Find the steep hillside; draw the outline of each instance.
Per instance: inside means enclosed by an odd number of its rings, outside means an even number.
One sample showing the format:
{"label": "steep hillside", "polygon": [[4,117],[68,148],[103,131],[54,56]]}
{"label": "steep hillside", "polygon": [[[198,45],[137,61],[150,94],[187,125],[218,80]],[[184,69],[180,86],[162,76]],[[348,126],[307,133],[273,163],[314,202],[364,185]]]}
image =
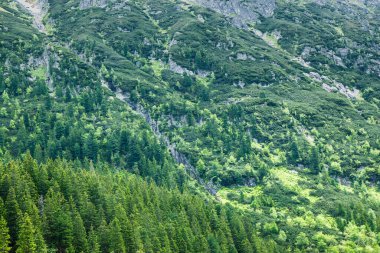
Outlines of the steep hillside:
{"label": "steep hillside", "polygon": [[[265,238],[269,251],[334,252],[370,252],[379,250],[380,200],[378,186],[380,171],[380,1],[333,1],[187,0],[75,0],[69,1],[49,0],[41,1],[7,0],[0,3],[0,102],[0,145],[4,162],[18,158],[29,151],[40,164],[54,158],[75,162],[76,166],[87,168],[103,166],[126,170],[146,180],[154,180],[161,190],[178,188],[187,196],[192,194],[232,210],[248,220],[247,231],[253,226],[256,233],[234,236],[235,249],[222,248],[222,238],[217,238],[219,251],[211,249],[214,241],[203,234],[209,246],[204,252],[262,252],[255,243],[256,237]],[[143,252],[159,252],[155,247],[146,247],[144,242]],[[102,252],[109,252],[108,245],[102,244]],[[178,249],[171,245],[171,252],[186,252]],[[114,219],[108,213],[107,223]],[[126,252],[136,252],[127,247]]]}
{"label": "steep hillside", "polygon": [[[208,159],[213,157],[223,165],[219,158],[225,157],[245,139],[273,147],[270,152],[277,149],[287,153],[290,139],[310,140],[303,144],[311,148],[315,142],[326,160],[321,162],[329,165],[329,157],[336,155],[342,158],[343,172],[353,173],[361,167],[378,163],[376,157],[371,158],[357,149],[353,150],[342,142],[347,135],[360,145],[368,141],[371,149],[376,150],[378,146],[379,130],[377,126],[378,113],[376,91],[379,81],[378,77],[348,69],[345,74],[358,76],[361,80],[348,79],[327,64],[323,65],[326,70],[308,65],[306,59],[300,58],[290,50],[282,49],[281,33],[266,33],[253,27],[250,31],[230,26],[228,21],[217,14],[183,2],[173,3],[162,1],[137,1],[124,6],[115,3],[94,8],[78,3],[78,9],[72,1],[64,7],[57,5],[51,9],[51,18],[55,23],[56,34],[72,46],[78,53],[86,55],[99,69],[103,64],[108,72],[113,72],[115,80],[108,81],[112,89],[120,88],[132,102],[141,104],[159,124],[161,131],[175,133],[168,137],[195,161],[202,157],[201,150],[210,149]],[[230,125],[231,133],[224,132],[227,136],[210,129],[224,126]],[[292,164],[308,165],[304,158]],[[331,154],[324,150],[328,144],[332,146]],[[263,26],[265,22],[276,22],[266,19],[255,26]],[[212,145],[205,142],[210,134]],[[236,159],[242,158],[247,152],[242,152]],[[359,159],[355,165],[352,158]],[[330,39],[321,38],[324,42]]]}

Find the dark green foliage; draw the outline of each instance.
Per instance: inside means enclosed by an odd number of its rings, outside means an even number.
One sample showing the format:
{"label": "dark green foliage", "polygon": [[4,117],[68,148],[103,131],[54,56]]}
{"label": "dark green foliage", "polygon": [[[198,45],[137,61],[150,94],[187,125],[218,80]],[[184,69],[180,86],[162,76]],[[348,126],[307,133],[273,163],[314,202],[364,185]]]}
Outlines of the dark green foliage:
{"label": "dark green foliage", "polygon": [[42,251],[37,251],[37,244],[35,238],[36,232],[31,220],[27,213],[24,217],[20,217],[21,219],[19,227],[18,237],[16,247],[17,245],[17,249],[16,252],[18,253],[22,253],[26,252],[31,253],[41,252]]}
{"label": "dark green foliage", "polygon": [[10,242],[9,228],[7,227],[7,223],[5,219],[2,217],[1,216],[0,223],[0,252],[4,253],[8,253],[10,251],[11,247],[9,246]]}
{"label": "dark green foliage", "polygon": [[[378,186],[380,176],[379,79],[377,74],[379,11],[377,7],[342,1],[328,1],[322,5],[307,1],[277,1],[274,15],[240,30],[220,14],[185,1],[149,0],[123,1],[107,1],[107,6],[82,8],[83,1],[49,0],[48,14],[44,18],[47,35],[34,28],[28,15],[11,0],[0,2],[0,156],[4,160],[0,180],[0,210],[3,251],[27,248],[37,252],[151,252],[323,252],[378,251],[380,220]],[[338,92],[327,92],[322,86],[324,82],[334,86],[339,81],[348,89],[359,88],[359,96],[353,100]],[[29,153],[37,160],[13,161]],[[217,205],[204,188],[216,193]],[[298,63],[300,56],[311,65]],[[311,77],[318,72],[323,81]],[[257,30],[265,34],[261,39]],[[89,1],[96,6],[100,1]]]}
{"label": "dark green foliage", "polygon": [[[9,226],[12,241],[18,241],[12,248],[18,252],[46,252],[45,242],[49,249],[64,253],[73,249],[78,252],[134,252],[138,251],[149,252],[153,251],[178,252],[221,252],[225,242],[219,240],[223,237],[228,243],[230,247],[247,250],[250,246],[249,232],[245,230],[242,221],[242,216],[229,209],[230,221],[225,218],[226,207],[216,206],[212,203],[205,203],[203,199],[185,191],[181,193],[177,190],[170,190],[159,187],[153,183],[148,183],[124,171],[114,171],[106,167],[99,167],[89,170],[78,168],[73,168],[73,164],[65,161],[50,161],[46,164],[38,165],[28,155],[22,162],[14,161],[8,164],[0,163],[0,184],[9,183],[10,189],[1,192],[1,197],[8,196],[7,206],[15,206],[13,196],[28,196],[24,201],[30,203],[32,209],[24,213],[18,212],[15,217],[8,215],[7,220],[8,224],[12,224],[14,218],[19,221],[16,227]],[[2,219],[1,227],[4,234],[2,244],[6,249],[7,241],[7,223]],[[46,171],[49,176],[48,182],[42,182],[42,178],[32,176],[39,171]],[[46,194],[35,186],[47,183],[48,190]],[[40,213],[31,220],[32,210],[38,207]],[[9,175],[18,176],[18,181],[9,181]],[[87,215],[94,211],[96,216]],[[214,213],[212,220],[208,214]],[[20,189],[16,194],[15,189]],[[24,187],[21,192],[20,186]],[[7,209],[8,214],[12,211]]]}

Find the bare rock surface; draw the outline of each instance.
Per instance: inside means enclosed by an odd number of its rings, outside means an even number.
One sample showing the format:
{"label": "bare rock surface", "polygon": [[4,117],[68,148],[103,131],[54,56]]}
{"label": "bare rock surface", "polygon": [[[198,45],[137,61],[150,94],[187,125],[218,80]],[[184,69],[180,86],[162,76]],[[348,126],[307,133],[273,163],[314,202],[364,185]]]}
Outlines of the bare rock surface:
{"label": "bare rock surface", "polygon": [[255,22],[262,16],[265,17],[269,17],[273,15],[276,7],[276,0],[248,0],[244,1],[238,0],[190,0],[190,1],[205,7],[213,10],[227,17],[231,18],[233,24],[239,27],[243,28],[247,28],[247,24]]}
{"label": "bare rock surface", "polygon": [[48,11],[49,5],[47,0],[14,0],[33,17],[33,23],[36,28],[42,33],[46,33],[46,29],[44,24],[43,23],[43,19],[46,14]]}

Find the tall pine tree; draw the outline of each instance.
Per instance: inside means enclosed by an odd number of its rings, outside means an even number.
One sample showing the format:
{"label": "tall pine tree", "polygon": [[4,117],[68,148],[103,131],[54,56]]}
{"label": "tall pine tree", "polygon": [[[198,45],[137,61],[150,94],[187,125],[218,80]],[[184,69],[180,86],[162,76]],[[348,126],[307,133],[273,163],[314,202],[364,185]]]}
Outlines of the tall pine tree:
{"label": "tall pine tree", "polygon": [[89,241],[89,252],[94,253],[101,253],[100,246],[99,241],[98,243],[98,238],[94,230],[93,231],[93,227],[90,228],[88,243]]}
{"label": "tall pine tree", "polygon": [[10,231],[11,241],[12,246],[14,245],[17,237],[18,225],[18,219],[21,215],[21,213],[18,202],[17,202],[15,190],[12,186],[9,190],[7,198],[5,203],[6,211],[6,217]]}
{"label": "tall pine tree", "polygon": [[109,234],[110,246],[110,252],[119,253],[126,253],[125,245],[121,231],[119,220],[116,217],[110,224]]}
{"label": "tall pine tree", "polygon": [[10,241],[9,228],[7,227],[7,223],[5,219],[2,216],[0,219],[0,253],[7,253],[9,252],[11,248],[9,245],[10,245]]}
{"label": "tall pine tree", "polygon": [[35,232],[36,232],[31,220],[28,214],[25,214],[21,222],[20,223],[17,244],[16,242],[17,248],[16,253],[37,253],[37,245],[35,236]]}

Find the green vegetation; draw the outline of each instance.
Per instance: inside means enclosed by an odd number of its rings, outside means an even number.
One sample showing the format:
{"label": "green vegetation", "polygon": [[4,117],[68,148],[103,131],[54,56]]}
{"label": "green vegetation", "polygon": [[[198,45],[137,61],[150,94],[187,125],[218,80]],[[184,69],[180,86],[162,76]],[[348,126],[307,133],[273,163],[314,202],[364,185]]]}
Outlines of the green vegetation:
{"label": "green vegetation", "polygon": [[274,15],[241,30],[222,15],[186,1],[150,0],[110,1],[104,6],[95,1],[69,1],[49,0],[49,8],[44,20],[48,33],[42,33],[32,26],[32,18],[11,0],[0,2],[0,252],[258,252],[380,252],[380,143],[379,54],[379,8],[356,3],[331,3],[322,5],[309,1],[278,1]]}
{"label": "green vegetation", "polygon": [[277,246],[274,241],[259,240],[251,224],[246,222],[246,218],[230,208],[211,202],[205,203],[204,199],[195,196],[186,190],[182,193],[177,189],[170,190],[158,187],[152,182],[146,182],[124,171],[113,171],[103,166],[94,168],[91,163],[87,169],[65,161],[51,161],[39,166],[28,154],[22,161],[12,161],[0,165],[0,183],[2,187],[0,202],[2,209],[0,226],[1,230],[1,245],[4,252],[8,252],[9,246],[15,246],[17,252],[72,252],[217,252],[252,252],[253,248],[261,247],[266,248],[268,252],[274,252]]}

